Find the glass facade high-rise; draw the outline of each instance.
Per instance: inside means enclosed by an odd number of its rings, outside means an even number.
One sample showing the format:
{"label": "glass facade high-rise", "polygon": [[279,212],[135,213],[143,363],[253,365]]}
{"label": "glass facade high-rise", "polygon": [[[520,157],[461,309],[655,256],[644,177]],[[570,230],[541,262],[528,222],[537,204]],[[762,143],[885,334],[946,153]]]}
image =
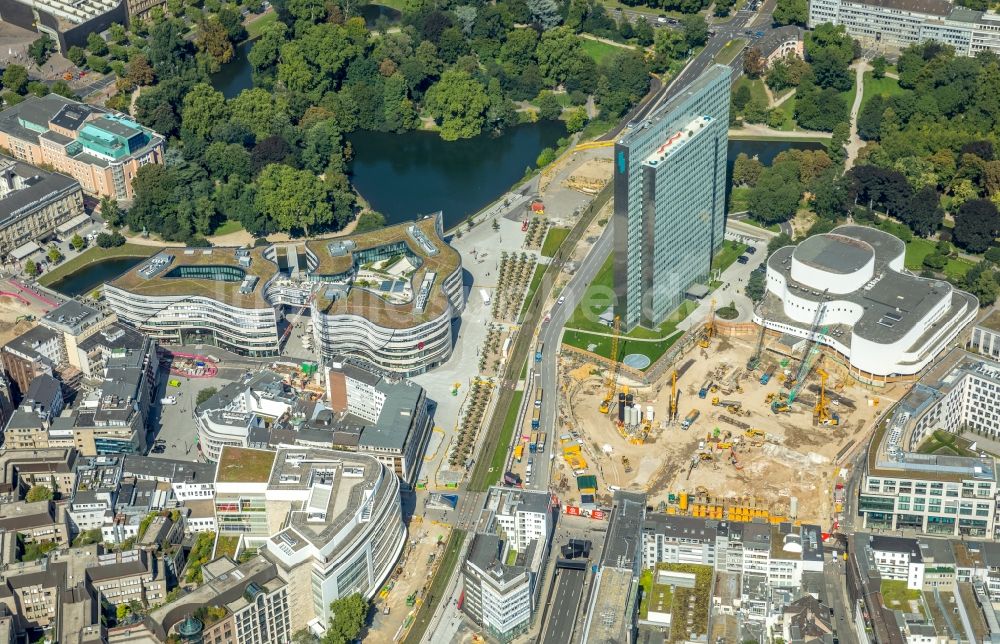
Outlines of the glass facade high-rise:
{"label": "glass facade high-rise", "polygon": [[725,227],[725,204],[731,72],[728,66],[714,65],[676,96],[657,109],[649,118],[624,135],[615,145],[614,267],[617,316],[621,316],[623,329],[630,330],[639,325],[653,328],[662,323],[682,302],[691,285],[709,280],[713,252],[723,243]]}

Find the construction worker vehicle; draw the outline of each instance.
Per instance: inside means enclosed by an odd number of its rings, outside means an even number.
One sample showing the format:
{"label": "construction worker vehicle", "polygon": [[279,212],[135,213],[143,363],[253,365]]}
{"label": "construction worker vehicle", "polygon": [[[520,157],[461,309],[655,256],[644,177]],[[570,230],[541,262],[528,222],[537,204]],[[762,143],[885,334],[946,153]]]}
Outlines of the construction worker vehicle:
{"label": "construction worker vehicle", "polygon": [[691,427],[693,423],[697,420],[701,413],[697,410],[692,410],[685,418],[682,422],[682,429],[687,429]]}
{"label": "construction worker vehicle", "polygon": [[710,454],[702,452],[703,453],[699,453],[699,459],[703,461],[710,461],[714,460],[712,456]]}
{"label": "construction worker vehicle", "polygon": [[761,430],[754,428],[750,428],[746,430],[745,435],[748,438],[765,437],[765,432]]}
{"label": "construction worker vehicle", "polygon": [[613,362],[610,373],[606,376],[605,385],[605,396],[599,407],[599,410],[603,415],[608,413],[617,391],[617,382],[619,371],[620,363],[617,358],[621,324],[620,316],[616,315],[614,319],[611,349],[611,358]]}

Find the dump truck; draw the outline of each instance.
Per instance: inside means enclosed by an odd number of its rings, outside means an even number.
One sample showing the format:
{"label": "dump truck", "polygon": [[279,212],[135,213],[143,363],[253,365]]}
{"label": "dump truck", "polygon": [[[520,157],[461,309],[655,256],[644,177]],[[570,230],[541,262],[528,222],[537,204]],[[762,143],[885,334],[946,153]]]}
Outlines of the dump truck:
{"label": "dump truck", "polygon": [[689,429],[698,418],[701,413],[697,410],[692,410],[685,418],[681,423],[682,429]]}
{"label": "dump truck", "polygon": [[538,432],[532,432],[531,437],[529,444],[529,453],[536,453],[537,450]]}
{"label": "dump truck", "polygon": [[546,432],[539,432],[538,437],[536,443],[536,451],[539,453],[545,452],[544,451],[546,439]]}
{"label": "dump truck", "polygon": [[741,403],[739,401],[731,400],[721,400],[717,397],[712,399],[712,404],[716,406],[727,407],[741,407]]}
{"label": "dump truck", "polygon": [[698,394],[701,399],[706,398],[713,384],[711,380],[706,380],[700,389]]}
{"label": "dump truck", "polygon": [[538,429],[540,426],[540,408],[535,407],[533,410],[532,415],[532,419],[531,423],[532,429]]}
{"label": "dump truck", "polygon": [[760,384],[764,385],[768,384],[769,381],[773,375],[776,368],[772,365],[760,376]]}

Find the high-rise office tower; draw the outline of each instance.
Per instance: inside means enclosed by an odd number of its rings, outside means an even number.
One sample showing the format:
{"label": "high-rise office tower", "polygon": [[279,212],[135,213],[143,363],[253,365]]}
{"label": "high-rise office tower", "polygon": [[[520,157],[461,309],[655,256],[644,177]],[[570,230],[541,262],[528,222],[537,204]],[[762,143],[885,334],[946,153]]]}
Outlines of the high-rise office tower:
{"label": "high-rise office tower", "polygon": [[624,135],[615,145],[614,267],[617,316],[621,316],[623,329],[630,330],[639,325],[656,327],[681,304],[687,291],[695,284],[708,282],[713,253],[724,242],[725,206],[731,68],[715,64],[677,95],[655,110],[650,117]]}

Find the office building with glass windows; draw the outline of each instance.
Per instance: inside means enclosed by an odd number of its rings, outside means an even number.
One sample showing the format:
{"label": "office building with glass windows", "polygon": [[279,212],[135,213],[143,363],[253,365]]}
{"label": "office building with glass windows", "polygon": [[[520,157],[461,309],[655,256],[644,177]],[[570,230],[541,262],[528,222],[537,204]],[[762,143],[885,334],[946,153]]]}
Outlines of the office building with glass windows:
{"label": "office building with glass windows", "polygon": [[[967,429],[996,439],[1000,420],[1000,364],[954,348],[908,392],[878,429],[868,456],[864,480],[859,492],[858,510],[867,529],[906,530],[932,534],[995,538],[1000,532],[1000,525],[996,525],[997,466],[993,456],[956,456],[918,453],[919,446],[936,431],[961,433]],[[975,435],[967,438],[974,443]]]}
{"label": "office building with glass windows", "polygon": [[696,286],[709,282],[713,252],[723,243],[725,227],[725,203],[731,68],[714,64],[695,81],[622,136],[615,146],[614,191],[614,265],[616,310],[626,331],[638,326],[655,327],[662,323],[689,293],[708,292]]}
{"label": "office building with glass windows", "polygon": [[407,531],[402,521],[399,480],[390,469],[371,456],[335,450],[293,447],[271,451],[225,446],[216,472],[216,517],[219,537],[241,537],[239,549],[255,548],[275,563],[294,589],[292,624],[322,629],[330,619],[331,602],[357,592],[369,599],[376,594],[392,571],[405,544]]}

